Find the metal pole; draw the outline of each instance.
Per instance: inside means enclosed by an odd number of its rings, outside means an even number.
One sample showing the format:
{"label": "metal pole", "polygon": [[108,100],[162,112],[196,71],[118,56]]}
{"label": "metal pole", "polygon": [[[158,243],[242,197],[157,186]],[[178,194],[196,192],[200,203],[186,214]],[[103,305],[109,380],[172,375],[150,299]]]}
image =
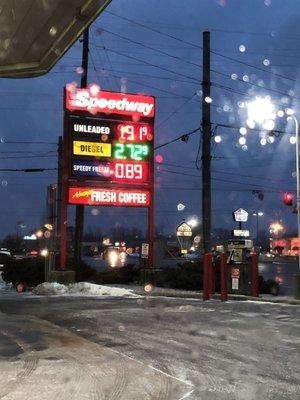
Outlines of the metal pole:
{"label": "metal pole", "polygon": [[[84,205],[76,205],[75,226],[74,250],[74,257],[75,263],[80,263],[82,254],[81,253],[81,245],[83,237],[84,219]],[[89,28],[87,27],[83,35],[82,61],[82,68],[83,72],[81,78],[81,88],[85,88],[87,85],[88,66],[89,40]]]}
{"label": "metal pole", "polygon": [[256,234],[257,246],[258,244],[258,234],[259,230],[258,227],[259,223],[259,219],[257,218],[259,218],[258,213],[257,211],[256,219],[257,217],[256,226]]}
{"label": "metal pole", "polygon": [[207,253],[211,251],[211,132],[210,109],[210,88],[211,84],[210,79],[210,32],[203,32],[203,77],[202,86],[203,90],[202,101],[202,175],[202,218],[203,242],[204,252]]}
{"label": "metal pole", "polygon": [[[297,197],[296,201],[297,211],[297,224],[298,240],[300,240],[300,169],[299,148],[299,126],[297,118],[294,116],[292,116],[295,123],[296,129],[296,169],[297,189]],[[298,248],[298,271],[300,274],[300,256],[299,245]]]}

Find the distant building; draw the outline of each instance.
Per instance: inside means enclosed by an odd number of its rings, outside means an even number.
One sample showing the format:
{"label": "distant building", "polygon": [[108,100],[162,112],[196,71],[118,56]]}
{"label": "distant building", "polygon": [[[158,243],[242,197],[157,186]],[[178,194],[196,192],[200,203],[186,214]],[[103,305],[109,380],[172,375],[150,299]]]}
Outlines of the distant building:
{"label": "distant building", "polygon": [[300,245],[300,238],[296,237],[292,238],[272,239],[270,239],[270,249],[272,253],[287,256],[297,256],[299,251]]}

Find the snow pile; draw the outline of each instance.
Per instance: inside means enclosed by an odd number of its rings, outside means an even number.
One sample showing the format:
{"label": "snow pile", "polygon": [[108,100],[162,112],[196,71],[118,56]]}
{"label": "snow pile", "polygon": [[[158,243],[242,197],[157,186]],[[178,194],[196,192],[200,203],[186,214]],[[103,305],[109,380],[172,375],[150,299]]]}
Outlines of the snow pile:
{"label": "snow pile", "polygon": [[12,290],[13,286],[12,283],[6,283],[2,278],[2,272],[0,272],[0,290]]}
{"label": "snow pile", "polygon": [[41,284],[40,284],[34,288],[32,292],[35,294],[40,295],[59,295],[64,294],[68,292],[68,289],[66,285],[60,284],[56,282],[51,283],[49,282],[45,282]]}
{"label": "snow pile", "polygon": [[113,296],[117,297],[130,296],[136,297],[136,296],[131,289],[128,289],[113,287],[106,286],[94,284],[86,282],[80,282],[78,283],[70,284],[68,288],[69,289],[69,293],[78,293],[91,295],[98,296]]}
{"label": "snow pile", "polygon": [[101,296],[124,297],[122,296],[131,297],[141,297],[134,294],[132,289],[128,289],[106,286],[94,284],[86,282],[82,282],[71,284],[67,286],[55,282],[53,283],[46,282],[39,285],[34,289],[33,288],[33,293],[37,295],[52,295],[71,294],[76,295],[76,294],[97,296]]}

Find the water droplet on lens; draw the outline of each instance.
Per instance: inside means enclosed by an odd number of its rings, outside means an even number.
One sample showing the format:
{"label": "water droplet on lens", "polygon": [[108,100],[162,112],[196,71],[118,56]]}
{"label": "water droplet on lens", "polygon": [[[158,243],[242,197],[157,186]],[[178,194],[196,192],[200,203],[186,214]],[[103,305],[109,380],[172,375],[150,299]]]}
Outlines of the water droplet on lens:
{"label": "water droplet on lens", "polygon": [[52,26],[49,31],[49,35],[51,36],[55,36],[57,33],[57,28],[54,26]]}
{"label": "water droplet on lens", "polygon": [[8,184],[7,180],[2,180],[1,183],[2,187],[6,187]]}

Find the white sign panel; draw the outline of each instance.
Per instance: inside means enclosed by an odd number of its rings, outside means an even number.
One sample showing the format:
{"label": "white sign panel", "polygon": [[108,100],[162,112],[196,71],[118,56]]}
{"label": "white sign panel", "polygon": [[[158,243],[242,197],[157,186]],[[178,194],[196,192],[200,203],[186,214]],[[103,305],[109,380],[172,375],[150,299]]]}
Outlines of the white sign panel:
{"label": "white sign panel", "polygon": [[149,252],[149,244],[147,243],[142,243],[141,248],[141,258],[148,258]]}
{"label": "white sign panel", "polygon": [[237,278],[232,278],[232,290],[238,290],[239,288],[239,279]]}
{"label": "white sign panel", "polygon": [[246,222],[248,219],[248,212],[245,210],[241,208],[235,211],[234,212],[234,220],[237,222]]}
{"label": "white sign panel", "polygon": [[177,227],[177,232],[176,230],[177,236],[186,236],[191,237],[192,235],[192,230],[190,226],[184,222],[185,223],[183,223]]}

